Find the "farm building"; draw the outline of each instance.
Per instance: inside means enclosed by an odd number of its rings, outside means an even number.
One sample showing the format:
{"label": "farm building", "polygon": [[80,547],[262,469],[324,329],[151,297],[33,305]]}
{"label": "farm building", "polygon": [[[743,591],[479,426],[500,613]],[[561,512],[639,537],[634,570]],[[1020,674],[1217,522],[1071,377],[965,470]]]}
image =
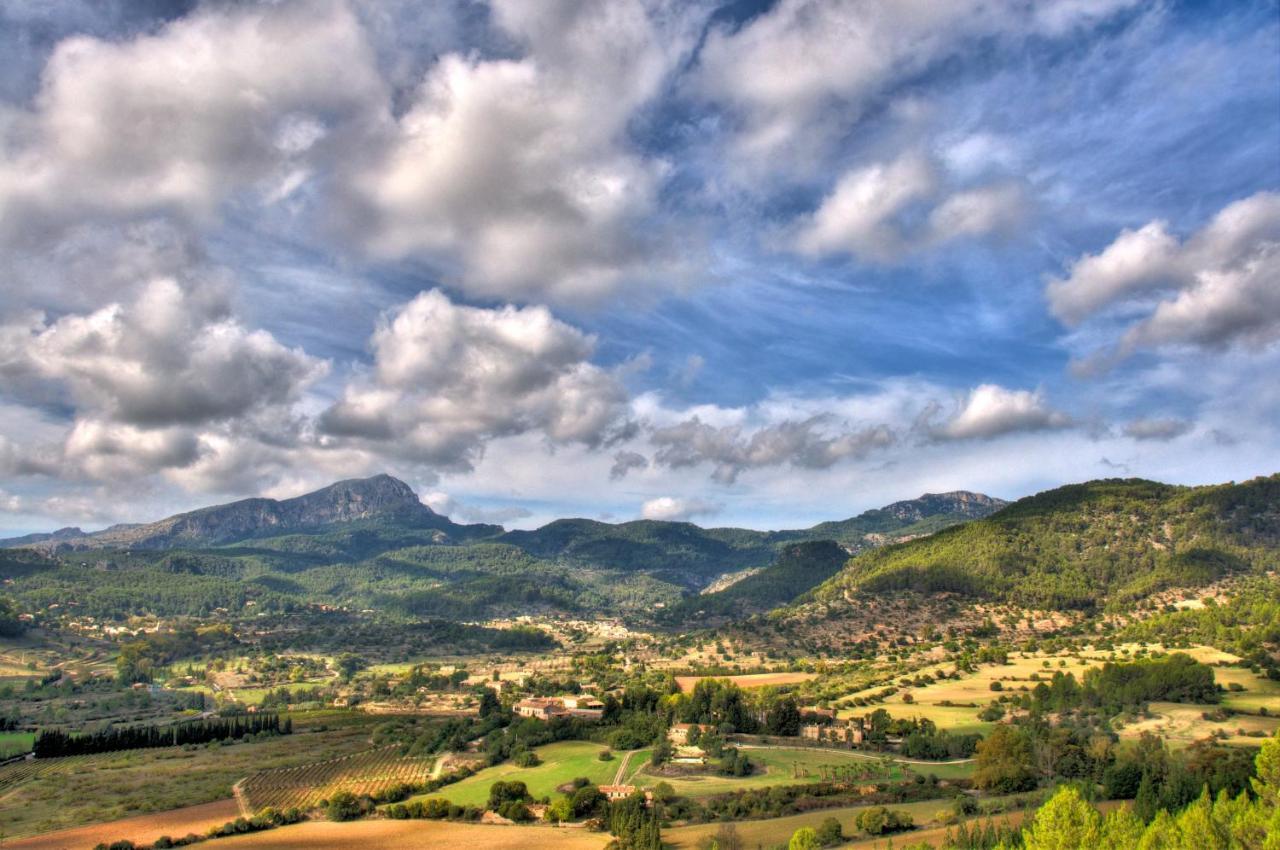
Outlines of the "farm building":
{"label": "farm building", "polygon": [[[598,786],[599,791],[611,802],[614,802],[626,799],[636,793],[637,789],[635,785],[626,784],[624,785],[602,785]],[[646,805],[652,805],[653,795],[651,791],[645,789],[644,794]]]}
{"label": "farm building", "polygon": [[677,746],[683,746],[688,744],[690,734],[693,729],[697,728],[700,734],[710,731],[712,727],[706,724],[677,723],[670,727],[667,734],[668,740],[673,744]]}
{"label": "farm building", "polygon": [[860,723],[827,725],[808,723],[801,726],[801,738],[820,742],[839,743],[854,745],[861,744],[864,738],[864,731]]}
{"label": "farm building", "polygon": [[514,710],[519,716],[548,721],[555,717],[577,717],[589,720],[599,720],[603,717],[604,704],[593,696],[587,695],[574,695],[561,697],[533,697],[520,700],[514,706]]}

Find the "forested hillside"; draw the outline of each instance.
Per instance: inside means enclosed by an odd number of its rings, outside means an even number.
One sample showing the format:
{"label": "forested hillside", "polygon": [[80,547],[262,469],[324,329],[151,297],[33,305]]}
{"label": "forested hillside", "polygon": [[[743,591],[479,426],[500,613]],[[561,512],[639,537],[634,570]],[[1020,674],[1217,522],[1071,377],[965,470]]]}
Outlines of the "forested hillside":
{"label": "forested hillside", "polygon": [[1063,487],[1017,501],[988,518],[943,530],[933,536],[860,554],[817,592],[818,599],[836,599],[849,590],[869,591],[907,589],[926,592],[947,591],[1049,609],[1090,609],[1109,601],[1120,605],[1170,586],[1200,586],[1232,573],[1259,572],[1277,566],[1280,549],[1280,474],[1243,483],[1198,487],[1179,487],[1142,480],[1104,480]]}
{"label": "forested hillside", "polygon": [[848,558],[848,552],[833,540],[794,543],[784,547],[773,564],[719,591],[689,597],[665,613],[664,619],[675,622],[693,618],[736,618],[763,612],[792,601],[837,573]]}

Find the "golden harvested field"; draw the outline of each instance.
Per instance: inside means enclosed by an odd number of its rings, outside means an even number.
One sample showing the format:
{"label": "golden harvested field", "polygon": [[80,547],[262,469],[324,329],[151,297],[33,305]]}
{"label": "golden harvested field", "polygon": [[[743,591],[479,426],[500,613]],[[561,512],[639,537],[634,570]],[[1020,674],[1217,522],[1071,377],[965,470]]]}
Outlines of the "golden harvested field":
{"label": "golden harvested field", "polygon": [[496,826],[420,820],[367,820],[345,823],[310,822],[259,833],[220,839],[216,842],[217,850],[243,850],[248,847],[263,850],[293,850],[301,847],[310,850],[349,850],[357,847],[363,850],[409,850],[413,848],[430,848],[454,850],[601,850],[610,838],[607,834],[589,832],[582,829],[559,829],[546,826]]}
{"label": "golden harvested field", "polygon": [[1154,717],[1128,724],[1117,729],[1122,738],[1136,738],[1144,732],[1153,732],[1166,738],[1172,746],[1186,745],[1221,731],[1227,734],[1224,743],[1258,747],[1266,739],[1262,736],[1241,735],[1240,732],[1261,732],[1270,737],[1280,726],[1280,718],[1245,715],[1232,716],[1221,722],[1205,720],[1202,714],[1218,709],[1216,705],[1207,705],[1153,702],[1148,707]]}
{"label": "golden harvested field", "polygon": [[[1073,673],[1078,680],[1083,678],[1084,672],[1109,660],[1131,658],[1141,647],[1135,644],[1117,648],[1130,650],[1128,657],[1121,652],[1086,652],[1077,657],[1071,655],[1013,654],[1006,665],[984,664],[977,671],[958,680],[942,679],[924,687],[904,686],[896,682],[899,691],[882,702],[864,707],[853,705],[854,698],[870,696],[883,689],[883,684],[840,699],[841,717],[860,715],[876,707],[883,707],[894,717],[924,717],[934,721],[941,728],[953,731],[986,733],[994,724],[978,721],[977,713],[1002,693],[1016,693],[1034,688],[1033,674],[1043,681],[1059,671]],[[1223,704],[1236,709],[1256,711],[1260,705],[1267,704],[1280,714],[1280,684],[1257,677],[1244,668],[1215,668],[1215,679],[1224,686],[1235,681],[1247,689],[1243,692],[1225,695]],[[1213,664],[1231,660],[1235,657],[1205,646],[1181,651],[1203,662]],[[941,665],[923,670],[936,675],[950,667]],[[990,685],[998,680],[1004,691],[993,692]],[[1235,718],[1224,725],[1232,731]],[[912,703],[905,702],[904,694],[910,694]],[[1209,707],[1199,707],[1195,716]]]}
{"label": "golden harvested field", "polygon": [[164,834],[176,838],[192,833],[203,834],[209,827],[219,826],[240,816],[239,808],[233,799],[220,801],[104,823],[53,832],[29,838],[6,841],[3,847],[21,850],[88,850],[99,843],[129,840],[137,844],[149,844]]}
{"label": "golden harvested field", "polygon": [[777,673],[746,674],[730,676],[679,676],[675,677],[676,682],[682,692],[688,693],[692,691],[698,682],[704,679],[727,679],[742,688],[752,688],[770,686],[796,684],[816,678],[817,674],[800,672],[781,672]]}

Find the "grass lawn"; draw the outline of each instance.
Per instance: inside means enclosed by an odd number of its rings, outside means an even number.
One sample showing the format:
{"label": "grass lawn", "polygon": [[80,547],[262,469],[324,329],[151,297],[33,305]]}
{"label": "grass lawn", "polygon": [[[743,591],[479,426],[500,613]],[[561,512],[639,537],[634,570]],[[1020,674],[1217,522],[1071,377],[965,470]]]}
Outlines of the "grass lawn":
{"label": "grass lawn", "polygon": [[[578,777],[586,777],[594,784],[611,784],[623,755],[617,752],[614,759],[606,762],[600,761],[597,755],[606,748],[603,744],[579,741],[551,743],[535,750],[543,764],[530,768],[523,768],[507,763],[488,768],[462,781],[445,787],[426,797],[443,797],[458,805],[484,805],[488,798],[490,786],[497,781],[524,781],[535,799],[547,796],[554,798],[557,786],[567,783]],[[633,757],[629,768],[633,768],[639,755]]]}
{"label": "grass lawn", "polygon": [[24,753],[29,752],[34,742],[35,734],[30,732],[11,731],[7,732],[0,732],[0,759]]}

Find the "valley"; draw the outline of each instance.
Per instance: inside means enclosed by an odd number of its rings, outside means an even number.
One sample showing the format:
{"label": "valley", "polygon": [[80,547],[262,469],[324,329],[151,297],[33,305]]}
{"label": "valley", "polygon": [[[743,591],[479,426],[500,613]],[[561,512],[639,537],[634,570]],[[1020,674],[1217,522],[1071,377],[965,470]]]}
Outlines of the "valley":
{"label": "valley", "polygon": [[[0,550],[4,625],[0,651],[0,831],[9,847],[164,845],[210,841],[217,847],[449,840],[451,846],[639,846],[655,833],[667,847],[783,845],[799,830],[825,831],[829,846],[867,847],[894,834],[896,846],[943,846],[973,828],[995,841],[1012,836],[1064,787],[1087,787],[1102,809],[1188,806],[1202,790],[1248,793],[1259,747],[1280,747],[1280,476],[1202,489],[1113,480],[1063,488],[1009,504],[963,492],[923,498],[804,530],[764,532],[655,521],[614,524],[568,519],[526,533],[453,522],[423,506],[403,483],[384,477],[342,483],[294,501],[248,500],[150,524],[7,541]],[[55,732],[72,747],[127,730],[129,743],[51,756]],[[175,746],[182,723],[214,730]]]}

